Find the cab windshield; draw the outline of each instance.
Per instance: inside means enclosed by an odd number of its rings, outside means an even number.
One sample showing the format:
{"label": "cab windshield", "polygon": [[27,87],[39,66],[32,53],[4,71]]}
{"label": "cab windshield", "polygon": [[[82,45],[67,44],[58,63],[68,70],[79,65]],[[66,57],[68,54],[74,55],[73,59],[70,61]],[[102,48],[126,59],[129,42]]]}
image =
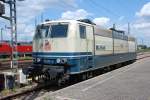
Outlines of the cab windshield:
{"label": "cab windshield", "polygon": [[60,38],[67,37],[68,28],[68,24],[62,24],[58,23],[60,24],[53,24],[45,26],[44,25],[38,26],[37,27],[35,37],[35,39],[48,38]]}

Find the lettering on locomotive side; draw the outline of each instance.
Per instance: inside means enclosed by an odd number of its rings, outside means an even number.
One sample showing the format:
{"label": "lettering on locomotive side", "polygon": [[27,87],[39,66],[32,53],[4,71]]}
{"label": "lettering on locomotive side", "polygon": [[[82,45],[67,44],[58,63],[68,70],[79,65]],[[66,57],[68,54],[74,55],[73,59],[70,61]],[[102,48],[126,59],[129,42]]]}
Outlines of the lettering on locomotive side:
{"label": "lettering on locomotive side", "polygon": [[96,46],[96,50],[106,50],[106,49],[105,45],[103,45],[97,44]]}

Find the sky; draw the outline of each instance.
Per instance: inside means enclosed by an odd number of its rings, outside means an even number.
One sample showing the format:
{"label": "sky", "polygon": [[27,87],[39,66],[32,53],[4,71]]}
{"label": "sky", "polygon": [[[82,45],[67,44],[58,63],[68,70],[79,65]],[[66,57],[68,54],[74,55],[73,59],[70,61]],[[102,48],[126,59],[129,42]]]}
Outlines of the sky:
{"label": "sky", "polygon": [[[34,34],[35,28],[35,24],[39,24],[40,23],[46,19],[54,20],[61,19],[82,19],[87,18],[91,20],[101,27],[108,28],[112,27],[113,24],[116,24],[116,28],[120,30],[128,31],[128,23],[130,23],[130,35],[131,35],[137,38],[138,44],[142,44],[142,42],[147,45],[150,46],[150,0],[26,0],[22,1],[17,1],[17,12],[18,40],[21,41],[31,41]],[[5,19],[0,18],[0,27],[4,28],[3,38],[9,40],[10,38],[10,32],[9,28],[5,28],[10,26],[8,21],[4,20]],[[7,17],[9,15],[9,11],[7,5],[6,6],[6,13]]]}

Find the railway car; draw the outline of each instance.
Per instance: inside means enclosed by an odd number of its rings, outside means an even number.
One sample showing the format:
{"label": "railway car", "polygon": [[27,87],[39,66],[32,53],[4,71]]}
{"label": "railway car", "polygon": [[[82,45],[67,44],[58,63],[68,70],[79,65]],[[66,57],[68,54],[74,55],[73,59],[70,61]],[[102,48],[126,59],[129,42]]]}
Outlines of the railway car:
{"label": "railway car", "polygon": [[136,42],[135,38],[126,36],[124,31],[119,31],[115,29],[104,29],[99,27],[89,20],[85,19],[87,20],[66,20],[48,21],[41,24],[37,26],[36,32],[33,41],[33,62],[34,60],[32,67],[28,68],[25,73],[28,74],[35,76],[36,75],[45,74],[51,79],[56,79],[54,78],[63,79],[68,79],[69,76],[74,75],[79,75],[77,74],[83,75],[86,73],[108,66],[116,64],[134,60],[136,59]]}
{"label": "railway car", "polygon": [[[32,45],[30,44],[20,44],[20,42],[17,46],[18,56],[32,56]],[[3,42],[1,43],[0,44],[0,58],[6,58],[10,57],[12,52],[12,48],[10,44],[11,43]]]}
{"label": "railway car", "polygon": [[32,45],[30,44],[20,44],[17,46],[17,50],[20,57],[22,56],[26,57],[24,56],[31,57],[32,57]]}
{"label": "railway car", "polygon": [[11,53],[11,46],[7,43],[3,42],[5,43],[0,43],[0,58],[5,58],[9,57],[9,56]]}

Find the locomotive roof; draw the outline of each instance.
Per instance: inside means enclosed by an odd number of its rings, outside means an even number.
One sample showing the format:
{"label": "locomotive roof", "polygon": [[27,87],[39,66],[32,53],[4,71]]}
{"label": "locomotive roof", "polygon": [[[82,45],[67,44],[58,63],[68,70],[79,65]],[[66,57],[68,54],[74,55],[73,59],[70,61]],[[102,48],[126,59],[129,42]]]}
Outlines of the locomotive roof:
{"label": "locomotive roof", "polygon": [[62,19],[58,20],[48,20],[43,23],[40,24],[44,24],[57,23],[61,22],[60,23],[62,22],[63,23],[70,23],[68,22],[78,23],[90,25],[95,25],[92,21],[88,20],[84,19],[86,20],[67,20]]}
{"label": "locomotive roof", "polygon": [[[58,22],[63,23],[78,23],[83,24],[90,25],[94,26],[95,30],[95,33],[94,34],[106,37],[111,37],[112,39],[112,31],[115,31],[121,33],[119,32],[124,33],[124,31],[112,29],[106,29],[98,26],[94,23],[91,21],[87,19],[75,20],[70,20],[61,19],[57,20],[48,20],[40,24],[45,24],[56,23],[60,23]],[[128,36],[124,34],[124,35],[126,38],[127,36],[129,41],[135,41],[135,38],[131,36],[129,36],[129,38]]]}
{"label": "locomotive roof", "polygon": [[128,37],[128,41],[135,41],[136,40],[135,37],[129,36]]}
{"label": "locomotive roof", "polygon": [[112,37],[112,31],[108,29],[106,29],[96,26],[95,29],[95,34],[98,35],[106,37]]}

